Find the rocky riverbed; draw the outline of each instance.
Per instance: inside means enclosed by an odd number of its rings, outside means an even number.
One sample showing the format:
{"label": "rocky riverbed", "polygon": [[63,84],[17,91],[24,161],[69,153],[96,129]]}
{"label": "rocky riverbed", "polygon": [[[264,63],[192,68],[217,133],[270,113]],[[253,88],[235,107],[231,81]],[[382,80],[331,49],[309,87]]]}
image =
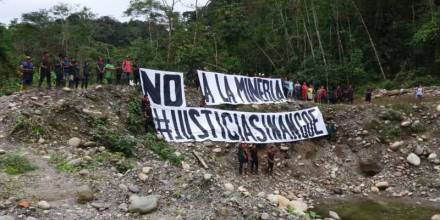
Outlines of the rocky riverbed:
{"label": "rocky riverbed", "polygon": [[[33,168],[23,173],[10,175],[6,166],[0,162],[0,219],[220,219],[338,219],[348,215],[336,205],[319,209],[323,201],[357,197],[368,198],[379,201],[378,197],[395,199],[417,204],[429,204],[429,210],[439,211],[440,193],[440,102],[435,95],[420,103],[412,102],[402,93],[403,102],[384,98],[378,104],[338,105],[319,105],[327,124],[335,128],[335,133],[331,137],[293,143],[277,145],[276,166],[274,176],[269,176],[264,172],[265,162],[265,149],[259,149],[261,171],[259,175],[248,173],[239,177],[237,170],[237,148],[235,144],[207,142],[197,143],[167,144],[151,135],[146,137],[137,115],[138,102],[141,97],[135,89],[99,86],[87,91],[30,91],[0,98],[0,161],[26,159]],[[245,111],[275,112],[295,110],[315,105],[311,103],[290,102],[285,104],[224,107]],[[196,90],[188,90],[187,101],[192,105],[198,105],[200,96]],[[427,219],[423,214],[413,219]]]}

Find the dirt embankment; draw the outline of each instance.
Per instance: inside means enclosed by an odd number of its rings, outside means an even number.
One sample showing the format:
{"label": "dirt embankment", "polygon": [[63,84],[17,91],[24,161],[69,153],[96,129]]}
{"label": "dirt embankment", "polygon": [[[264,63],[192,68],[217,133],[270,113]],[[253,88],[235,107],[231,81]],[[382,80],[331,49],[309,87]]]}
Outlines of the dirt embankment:
{"label": "dirt embankment", "polygon": [[[399,98],[384,97],[378,104],[347,105],[343,104],[319,106],[328,125],[335,125],[332,137],[292,143],[277,145],[275,176],[270,177],[265,174],[265,149],[260,149],[260,175],[248,173],[238,177],[236,144],[206,142],[202,143],[166,144],[150,135],[145,136],[139,116],[139,93],[133,89],[118,87],[99,87],[83,92],[43,92],[33,91],[0,98],[0,147],[3,159],[11,154],[24,155],[37,169],[18,175],[0,174],[0,216],[5,215],[20,219],[32,217],[39,219],[256,219],[303,219],[302,212],[303,206],[313,207],[316,202],[328,198],[349,197],[354,195],[363,197],[384,196],[416,201],[440,201],[440,159],[440,111],[436,109],[440,102],[435,97],[420,103],[398,102]],[[237,110],[250,111],[291,111],[313,105],[313,103],[286,103],[277,105],[237,106]],[[199,105],[198,91],[189,90],[187,99],[190,104]],[[192,152],[196,152],[207,163],[208,169],[201,165]],[[149,206],[154,208],[145,215],[139,215]],[[23,200],[30,202],[29,208],[22,205]],[[49,202],[49,208],[44,206],[41,201]],[[407,100],[403,94],[400,100]]]}

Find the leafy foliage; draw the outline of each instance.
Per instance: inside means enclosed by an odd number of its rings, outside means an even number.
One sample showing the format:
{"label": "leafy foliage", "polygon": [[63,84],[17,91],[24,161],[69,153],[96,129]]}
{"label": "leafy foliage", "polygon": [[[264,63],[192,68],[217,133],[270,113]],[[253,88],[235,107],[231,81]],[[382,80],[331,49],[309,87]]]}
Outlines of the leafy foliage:
{"label": "leafy foliage", "polygon": [[147,134],[143,139],[143,141],[144,145],[158,155],[164,160],[168,160],[169,161],[174,165],[179,167],[181,166],[181,162],[184,158],[182,155],[173,149],[168,145],[168,143],[163,140],[159,140],[155,135],[151,134]]}
{"label": "leafy foliage", "polygon": [[31,164],[27,158],[23,155],[18,153],[10,153],[12,154],[8,154],[1,156],[0,157],[0,170],[10,175],[15,175],[22,174],[26,172],[35,170],[36,168],[35,166]]}
{"label": "leafy foliage", "polygon": [[110,130],[103,126],[99,126],[95,129],[94,134],[94,136],[93,134],[94,140],[103,145],[108,149],[111,151],[123,153],[126,156],[133,156],[136,144],[137,144],[134,138],[128,135],[123,134],[119,132]]}

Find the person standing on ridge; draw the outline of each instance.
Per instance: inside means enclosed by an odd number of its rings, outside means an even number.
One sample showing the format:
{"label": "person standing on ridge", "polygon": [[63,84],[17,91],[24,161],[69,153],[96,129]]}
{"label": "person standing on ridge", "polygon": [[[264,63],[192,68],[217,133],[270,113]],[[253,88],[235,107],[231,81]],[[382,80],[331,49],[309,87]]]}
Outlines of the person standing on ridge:
{"label": "person standing on ridge", "polygon": [[96,65],[97,82],[97,84],[101,84],[103,83],[104,73],[104,61],[102,57],[99,57],[97,62]]}
{"label": "person standing on ridge", "polygon": [[22,80],[21,82],[22,84],[21,91],[25,91],[31,87],[32,85],[33,78],[34,66],[32,62],[32,58],[30,56],[26,56],[25,60],[21,62],[20,67],[21,76]]}
{"label": "person standing on ridge", "polygon": [[41,88],[43,82],[46,78],[47,85],[47,89],[50,90],[51,88],[51,65],[49,59],[49,54],[48,52],[44,52],[42,56],[42,58],[40,66],[40,76],[38,88]]}
{"label": "person standing on ridge", "polygon": [[307,101],[307,97],[308,99],[307,95],[308,89],[306,82],[303,82],[303,84],[301,90],[301,96],[303,101]]}
{"label": "person standing on ridge", "polygon": [[126,84],[129,85],[132,78],[131,76],[133,75],[133,65],[130,56],[127,56],[125,60],[124,60],[122,64],[123,74],[123,78]]}
{"label": "person standing on ridge", "polygon": [[87,89],[90,75],[90,69],[88,61],[86,60],[83,65],[82,77],[81,86],[82,89]]}
{"label": "person standing on ridge", "polygon": [[301,85],[298,80],[297,80],[294,86],[295,94],[295,100],[299,100],[301,96]]}
{"label": "person standing on ridge", "polygon": [[112,80],[114,76],[113,76],[116,69],[114,65],[113,64],[113,60],[110,58],[108,62],[108,64],[106,64],[104,68],[105,72],[105,78],[107,82],[108,85],[112,84]]}
{"label": "person standing on ridge", "polygon": [[54,69],[56,76],[56,88],[59,89],[63,87],[63,82],[64,78],[63,73],[63,56],[60,54],[57,61],[54,61]]}

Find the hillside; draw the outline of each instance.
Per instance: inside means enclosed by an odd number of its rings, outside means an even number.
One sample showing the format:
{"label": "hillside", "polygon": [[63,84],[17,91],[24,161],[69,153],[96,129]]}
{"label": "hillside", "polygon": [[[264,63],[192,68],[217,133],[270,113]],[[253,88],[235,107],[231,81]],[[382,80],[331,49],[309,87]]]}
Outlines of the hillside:
{"label": "hillside", "polygon": [[[336,132],[332,137],[286,144],[277,145],[275,174],[269,178],[264,171],[266,165],[265,149],[260,149],[260,175],[247,174],[238,177],[237,144],[207,142],[199,143],[167,144],[153,135],[145,135],[139,110],[140,93],[133,88],[97,86],[92,89],[80,92],[60,91],[18,93],[0,98],[0,219],[9,219],[1,215],[19,219],[270,219],[306,219],[312,217],[325,206],[332,208],[333,201],[366,199],[374,201],[391,200],[409,204],[421,210],[413,215],[407,215],[408,219],[428,219],[440,211],[440,156],[440,95],[437,88],[428,89],[426,101],[417,104],[411,98],[413,94],[401,91],[397,94],[390,92],[382,92],[371,106],[363,103],[355,104],[319,105],[328,125],[334,125]],[[310,103],[290,103],[254,106],[238,106],[237,110],[271,112],[292,111],[313,105]],[[199,95],[196,90],[189,90],[187,100],[192,105],[198,105]],[[345,213],[339,213],[343,219],[368,219],[367,216],[350,217]],[[207,168],[201,164],[195,154],[206,162]],[[323,217],[329,217],[326,211],[319,214]],[[308,210],[305,216],[302,210],[306,206]]]}

